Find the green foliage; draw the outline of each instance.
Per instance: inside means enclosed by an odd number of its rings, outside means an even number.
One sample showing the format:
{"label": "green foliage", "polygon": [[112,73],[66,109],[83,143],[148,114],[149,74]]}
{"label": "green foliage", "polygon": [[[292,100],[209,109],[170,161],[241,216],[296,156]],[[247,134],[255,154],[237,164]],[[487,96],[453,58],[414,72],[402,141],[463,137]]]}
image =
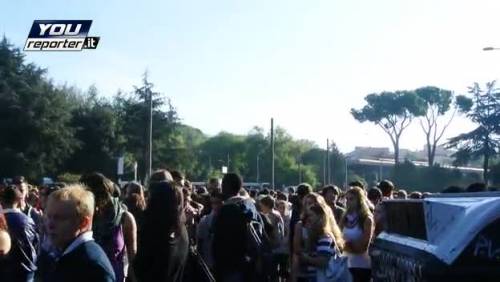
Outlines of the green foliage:
{"label": "green foliage", "polygon": [[81,175],[77,174],[67,173],[63,173],[57,176],[56,180],[59,182],[63,182],[67,184],[77,183],[80,181]]}
{"label": "green foliage", "polygon": [[427,87],[422,87],[415,90],[416,94],[423,103],[421,103],[423,107],[421,114],[420,124],[426,137],[428,165],[430,167],[434,165],[435,152],[438,144],[454,117],[455,110],[449,119],[440,127],[440,120],[451,108],[453,97],[452,91],[442,89],[432,86],[425,86]]}
{"label": "green foliage", "polygon": [[74,136],[74,129],[70,126],[71,116],[71,105],[65,88],[57,88],[48,80],[44,78],[46,71],[32,64],[26,64],[20,50],[11,46],[5,37],[0,43],[0,131],[3,135],[0,139],[0,175],[24,174],[32,180],[45,175],[53,175],[59,171],[60,167],[77,147],[78,143]]}
{"label": "green foliage", "polygon": [[483,177],[485,182],[488,183],[488,178],[489,160],[499,153],[500,145],[500,93],[499,89],[495,87],[495,81],[486,84],[486,90],[482,90],[478,83],[469,88],[469,93],[473,97],[459,96],[457,100],[457,104],[461,112],[465,113],[470,120],[477,124],[477,127],[470,132],[464,133],[450,139],[448,143],[448,147],[453,147],[458,150],[454,155],[456,164],[462,164],[475,159],[483,158]]}
{"label": "green foliage", "polygon": [[425,111],[424,102],[412,91],[396,91],[394,92],[383,92],[379,94],[370,94],[365,97],[366,104],[361,110],[351,109],[351,113],[355,119],[360,122],[364,122],[368,121],[376,124],[390,137],[395,153],[394,159],[396,164],[399,163],[399,143],[402,133],[411,123],[413,117],[422,115]]}

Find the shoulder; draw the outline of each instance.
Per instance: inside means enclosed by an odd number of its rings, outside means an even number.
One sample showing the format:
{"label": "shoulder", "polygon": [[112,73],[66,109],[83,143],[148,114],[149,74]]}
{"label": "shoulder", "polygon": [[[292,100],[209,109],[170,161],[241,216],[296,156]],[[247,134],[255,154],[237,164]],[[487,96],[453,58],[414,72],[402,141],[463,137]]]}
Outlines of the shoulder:
{"label": "shoulder", "polygon": [[3,230],[0,230],[0,256],[3,255],[7,254],[10,250],[11,246],[11,240],[9,235],[7,231]]}
{"label": "shoulder", "polygon": [[136,222],[135,218],[132,213],[131,213],[128,211],[124,211],[122,217],[122,224],[125,226],[132,226],[136,224]]}
{"label": "shoulder", "polygon": [[374,225],[374,219],[372,215],[367,216],[363,223],[364,228],[371,227]]}
{"label": "shoulder", "polygon": [[89,267],[94,268],[102,269],[112,271],[111,265],[105,253],[101,247],[94,241],[89,241],[82,244],[75,249],[72,253],[74,257],[78,257],[81,262],[85,262]]}
{"label": "shoulder", "polygon": [[59,261],[58,271],[63,278],[68,278],[67,276],[73,277],[77,281],[115,281],[115,277],[113,269],[109,260],[104,252],[98,244],[93,241],[83,243],[72,252],[62,257]]}

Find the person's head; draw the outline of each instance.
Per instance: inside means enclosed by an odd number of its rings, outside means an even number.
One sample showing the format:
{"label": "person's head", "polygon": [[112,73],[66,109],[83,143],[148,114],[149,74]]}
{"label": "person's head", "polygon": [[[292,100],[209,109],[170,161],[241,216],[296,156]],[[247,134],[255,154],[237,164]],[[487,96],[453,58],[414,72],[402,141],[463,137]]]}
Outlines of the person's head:
{"label": "person's head", "polygon": [[422,193],[421,193],[417,191],[413,191],[415,192],[411,192],[409,196],[410,199],[422,199]]}
{"label": "person's head", "polygon": [[210,202],[212,210],[212,211],[214,214],[218,214],[218,213],[222,207],[224,198],[222,193],[218,192],[215,192],[210,195]]}
{"label": "person's head", "polygon": [[363,183],[359,180],[354,180],[356,181],[353,181],[348,184],[350,188],[351,187],[358,187],[362,189],[366,188],[365,187]]}
{"label": "person's head", "polygon": [[17,189],[21,192],[22,198],[21,200],[24,201],[26,200],[28,196],[29,188],[28,184],[25,179],[24,176],[17,176],[13,178],[13,183]]}
{"label": "person's head", "polygon": [[288,200],[288,198],[286,194],[280,191],[278,191],[276,197],[277,200],[281,200],[287,202]]}
{"label": "person's head", "polygon": [[275,199],[268,195],[264,196],[259,200],[260,207],[261,209],[264,213],[268,213],[271,211],[275,208]]}
{"label": "person's head", "polygon": [[238,174],[234,173],[229,173],[224,175],[222,182],[222,192],[225,198],[226,199],[238,195],[238,194],[242,187],[243,182],[241,178]]}
{"label": "person's head", "polygon": [[458,186],[450,186],[441,191],[441,193],[460,193],[464,192],[464,189]]}
{"label": "person's head", "polygon": [[56,191],[50,194],[47,205],[45,216],[45,222],[47,233],[53,244],[60,250],[64,250],[76,238],[83,233],[92,230],[92,220],[94,212],[94,197],[92,193],[79,184],[74,184]]}
{"label": "person's head", "polygon": [[220,181],[219,179],[214,177],[209,179],[207,185],[207,189],[209,193],[218,192],[220,192],[221,186]]}
{"label": "person's head", "polygon": [[367,196],[370,202],[375,206],[377,206],[380,201],[382,201],[382,193],[379,188],[374,187],[374,188],[369,189],[367,193]]}
{"label": "person's head", "polygon": [[291,187],[288,187],[288,194],[291,195],[295,194],[295,188],[293,186],[289,186]]}
{"label": "person's head", "polygon": [[249,191],[249,194],[252,199],[256,199],[257,195],[257,190],[252,189],[252,190]]}
{"label": "person's head", "polygon": [[242,188],[239,192],[238,195],[245,198],[250,198],[250,196],[246,189]]}
{"label": "person's head", "polygon": [[347,213],[352,213],[356,214],[362,218],[362,223],[371,213],[367,202],[368,202],[365,192],[361,188],[357,187],[351,187],[346,193],[346,197]]}
{"label": "person's head", "polygon": [[376,186],[381,190],[383,197],[390,198],[392,198],[392,193],[394,189],[394,185],[391,181],[387,180],[383,180]]}
{"label": "person's head", "polygon": [[160,169],[153,172],[150,178],[150,182],[160,182],[164,181],[169,182],[175,181],[174,180],[171,174],[168,170],[162,169]]}
{"label": "person's head", "polygon": [[146,207],[145,200],[144,198],[141,198],[139,194],[134,193],[130,195],[124,200],[124,203],[127,207],[128,211],[132,212],[132,213],[145,210]]}
{"label": "person's head", "polygon": [[26,199],[26,202],[30,205],[38,208],[40,205],[40,195],[39,191],[37,187],[32,186],[29,189],[28,195]]}
{"label": "person's head", "polygon": [[306,219],[305,226],[310,230],[311,234],[309,241],[311,245],[321,237],[326,235],[334,239],[336,244],[342,251],[344,243],[339,227],[336,222],[332,211],[330,207],[324,201],[320,201],[306,208]]}
{"label": "person's head", "polygon": [[309,207],[321,201],[326,203],[324,197],[317,193],[313,192],[312,192],[303,197],[302,206],[304,210],[302,211],[306,212]]}
{"label": "person's head", "polygon": [[297,194],[301,201],[306,195],[307,195],[313,192],[311,185],[310,185],[307,183],[303,183],[298,185],[296,191],[297,189]]}
{"label": "person's head", "polygon": [[43,186],[40,192],[40,204],[43,211],[45,211],[47,205],[48,197],[54,192],[64,187],[62,184],[53,184],[44,187]]}
{"label": "person's head", "polygon": [[334,185],[326,185],[322,190],[322,195],[325,199],[328,204],[331,205],[335,205],[335,204],[340,193],[339,188]]}
{"label": "person's head", "polygon": [[2,206],[5,208],[20,208],[20,206],[23,196],[22,192],[15,186],[13,185],[12,185],[5,187],[2,193]]}
{"label": "person's head", "polygon": [[133,194],[137,194],[141,197],[144,198],[144,189],[142,185],[139,183],[134,181],[132,182],[128,182],[125,187],[125,198],[127,198],[131,196]]}
{"label": "person's head", "polygon": [[94,196],[95,202],[95,207],[98,212],[102,209],[109,203],[110,203],[113,196],[115,192],[115,184],[109,179],[100,173],[95,172],[83,175],[80,179],[80,182],[87,186]]}
{"label": "person's head", "polygon": [[171,170],[171,174],[174,181],[175,182],[179,185],[182,186],[184,186],[185,177],[184,176],[181,172],[177,170],[173,170],[172,172]]}
{"label": "person's head", "polygon": [[401,189],[397,191],[396,196],[397,199],[407,199],[407,192],[405,190]]}
{"label": "person's head", "polygon": [[468,186],[466,190],[466,192],[485,192],[487,191],[487,187],[485,183],[484,183],[476,182],[478,183],[473,183]]}
{"label": "person's head", "polygon": [[185,219],[184,210],[184,202],[182,188],[172,183],[163,181],[161,182],[152,182],[149,187],[150,194],[149,197],[147,207],[144,213],[144,228],[148,229],[147,232],[152,232],[151,235],[163,240],[170,234],[179,232],[181,227],[184,223]]}
{"label": "person's head", "polygon": [[288,213],[288,202],[283,200],[277,200],[276,203],[276,209],[278,210],[282,217],[285,217]]}
{"label": "person's head", "polygon": [[263,195],[270,195],[270,190],[266,188],[262,189],[258,194],[260,195],[258,196]]}

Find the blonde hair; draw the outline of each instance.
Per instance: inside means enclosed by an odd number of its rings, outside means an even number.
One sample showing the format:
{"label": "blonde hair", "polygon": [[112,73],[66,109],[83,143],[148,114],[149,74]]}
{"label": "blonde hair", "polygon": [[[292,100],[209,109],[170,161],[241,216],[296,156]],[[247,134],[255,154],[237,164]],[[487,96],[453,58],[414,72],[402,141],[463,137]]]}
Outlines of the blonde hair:
{"label": "blonde hair", "polygon": [[92,193],[85,188],[82,184],[73,184],[54,192],[49,195],[49,201],[69,201],[75,205],[76,213],[80,219],[88,216],[92,218],[94,213],[95,203],[94,197]]}
{"label": "blonde hair", "polygon": [[[346,192],[346,196],[348,194],[355,196],[357,204],[357,209],[355,212],[358,214],[359,218],[359,223],[362,230],[364,227],[364,223],[367,218],[372,217],[372,213],[370,210],[368,203],[369,201],[364,190],[358,187],[352,187]],[[344,227],[346,219],[346,215],[347,215],[349,211],[346,211],[343,216],[341,223],[342,228]]]}
{"label": "blonde hair", "polygon": [[[338,225],[336,221],[332,210],[323,197],[323,196],[313,192],[305,196],[304,203],[309,198],[315,202],[309,210],[317,214],[322,217],[322,227],[321,234],[314,234],[309,238],[312,240],[310,246],[315,245],[319,235],[327,235],[333,238],[337,247],[342,251],[344,246],[344,242],[342,234]],[[304,205],[304,215],[307,211]]]}

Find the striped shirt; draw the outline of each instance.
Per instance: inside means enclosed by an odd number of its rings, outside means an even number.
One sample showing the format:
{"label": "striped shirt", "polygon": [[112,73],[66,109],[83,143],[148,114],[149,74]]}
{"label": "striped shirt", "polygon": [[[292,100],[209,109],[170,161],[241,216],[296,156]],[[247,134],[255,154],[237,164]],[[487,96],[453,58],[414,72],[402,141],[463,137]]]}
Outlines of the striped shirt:
{"label": "striped shirt", "polygon": [[334,247],[335,243],[333,239],[333,238],[327,236],[319,239],[316,244],[316,254],[320,256],[325,256],[329,257],[335,254],[335,250]]}

